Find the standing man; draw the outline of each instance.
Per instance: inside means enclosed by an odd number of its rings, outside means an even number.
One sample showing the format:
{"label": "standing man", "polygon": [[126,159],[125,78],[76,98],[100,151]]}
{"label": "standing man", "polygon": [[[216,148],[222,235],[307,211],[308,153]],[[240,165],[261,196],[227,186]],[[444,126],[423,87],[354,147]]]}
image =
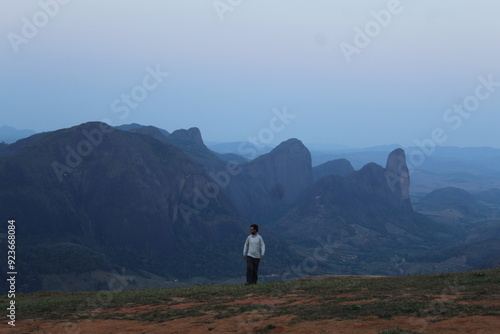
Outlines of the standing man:
{"label": "standing man", "polygon": [[243,254],[243,259],[245,259],[247,264],[246,285],[255,284],[257,283],[258,276],[257,276],[259,264],[260,260],[263,259],[265,251],[265,246],[263,238],[258,234],[258,225],[253,223],[250,227],[250,234],[247,238],[244,245]]}

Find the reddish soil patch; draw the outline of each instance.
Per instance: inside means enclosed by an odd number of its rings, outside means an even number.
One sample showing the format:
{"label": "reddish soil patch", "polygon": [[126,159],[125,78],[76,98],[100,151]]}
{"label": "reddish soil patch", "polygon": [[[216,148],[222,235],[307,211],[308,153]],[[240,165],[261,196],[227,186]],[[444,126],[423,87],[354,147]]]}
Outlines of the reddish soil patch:
{"label": "reddish soil patch", "polygon": [[[319,333],[346,334],[371,333],[376,334],[382,331],[401,329],[411,330],[417,333],[470,334],[487,334],[500,333],[500,317],[491,315],[497,313],[486,313],[482,316],[474,315],[456,314],[441,318],[430,316],[417,317],[405,316],[397,316],[387,319],[369,314],[365,317],[359,316],[355,319],[338,319],[333,314],[331,319],[307,321],[293,313],[302,306],[317,306],[325,302],[322,295],[300,294],[290,294],[274,297],[248,294],[233,300],[221,297],[203,303],[184,298],[173,298],[167,303],[160,305],[148,305],[138,306],[130,304],[116,309],[97,310],[91,314],[89,319],[70,318],[57,320],[39,319],[17,320],[15,328],[4,324],[0,325],[0,333],[50,333],[77,334],[94,333],[99,334],[122,333],[231,333],[300,333],[312,334]],[[453,303],[473,307],[479,305],[500,307],[500,295],[494,294],[459,292],[453,295],[413,294],[408,290],[401,296],[416,301],[433,301]],[[354,293],[333,295],[327,302],[338,300],[338,305],[365,304],[378,302],[378,298],[363,299],[364,290],[360,289],[359,294]],[[127,320],[148,318],[153,321]]]}
{"label": "reddish soil patch", "polygon": [[288,304],[289,305],[293,306],[294,305],[317,305],[321,302],[318,301],[319,298],[317,297],[313,297],[311,298],[300,300],[298,300],[292,299],[296,301],[294,301]]}
{"label": "reddish soil patch", "polygon": [[161,323],[153,323],[125,320],[86,320],[75,323],[66,321],[26,320],[18,322],[15,328],[1,328],[0,333],[71,333],[77,334],[93,333],[98,334],[123,333],[246,333],[261,329],[266,330],[270,333],[325,333],[346,334],[371,333],[376,334],[381,331],[395,329],[406,329],[421,333],[463,334],[467,333],[484,334],[496,333],[500,327],[500,317],[490,316],[476,316],[461,318],[453,318],[442,321],[436,322],[420,318],[402,317],[386,320],[359,319],[355,320],[338,320],[334,319],[308,322],[293,323],[294,316],[284,316],[265,319],[257,315],[252,317],[248,316],[223,319],[216,319],[204,317],[178,319]]}
{"label": "reddish soil patch", "polygon": [[340,301],[339,305],[349,305],[362,304],[366,304],[379,301],[381,300],[378,298],[371,298],[373,299],[356,300],[341,302]]}
{"label": "reddish soil patch", "polygon": [[258,297],[253,297],[255,298],[250,298],[236,301],[228,303],[225,303],[225,305],[244,305],[248,304],[263,305],[273,305],[284,304],[290,301],[291,298],[280,298]]}

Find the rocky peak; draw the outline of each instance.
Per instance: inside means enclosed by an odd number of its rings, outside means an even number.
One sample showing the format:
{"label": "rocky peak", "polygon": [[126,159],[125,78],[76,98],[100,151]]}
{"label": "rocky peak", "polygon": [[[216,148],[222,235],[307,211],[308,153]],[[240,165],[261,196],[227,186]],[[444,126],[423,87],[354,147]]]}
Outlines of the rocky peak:
{"label": "rocky peak", "polygon": [[310,157],[310,153],[308,150],[303,144],[301,141],[295,138],[291,138],[281,143],[269,153],[272,154],[282,154],[280,153],[289,154],[291,153],[296,154],[302,154],[309,155]]}
{"label": "rocky peak", "polygon": [[406,162],[405,153],[403,149],[399,148],[390,153],[388,157],[384,174],[386,180],[390,190],[400,199],[401,206],[406,209],[411,208],[410,197],[409,192],[410,186],[410,182],[409,171]]}
{"label": "rocky peak", "polygon": [[262,180],[267,190],[276,197],[280,199],[286,205],[294,204],[304,193],[308,188],[312,186],[313,181],[311,161],[311,156],[309,151],[299,139],[289,139],[279,145],[269,153],[261,156],[250,163],[246,167],[247,173],[252,176]]}
{"label": "rocky peak", "polygon": [[175,131],[168,137],[169,141],[179,143],[186,145],[192,145],[204,147],[205,146],[199,128],[193,127],[187,130],[181,129]]}
{"label": "rocky peak", "polygon": [[278,216],[293,205],[298,203],[305,196],[312,186],[313,182],[310,152],[298,139],[289,139],[279,145],[269,153],[262,155],[254,160],[240,165],[240,172],[232,178],[225,190],[239,214],[246,219],[252,221],[259,221]]}

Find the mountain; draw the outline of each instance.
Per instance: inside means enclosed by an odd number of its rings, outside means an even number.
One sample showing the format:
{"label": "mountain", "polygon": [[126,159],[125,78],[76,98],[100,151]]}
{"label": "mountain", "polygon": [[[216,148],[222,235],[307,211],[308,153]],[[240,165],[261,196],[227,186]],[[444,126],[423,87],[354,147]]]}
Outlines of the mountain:
{"label": "mountain", "polygon": [[[74,258],[80,265],[91,268],[89,263],[82,264],[85,258],[94,259],[93,253],[104,260],[94,261],[94,269],[100,269],[105,263],[153,272],[167,277],[222,276],[232,272],[241,256],[240,242],[247,235],[247,225],[235,212],[230,200],[222,193],[215,197],[201,197],[198,191],[209,187],[213,183],[200,164],[195,163],[178,148],[145,135],[115,130],[102,123],[88,123],[75,127],[52,132],[6,157],[0,158],[0,210],[16,220],[20,251],[27,260],[23,267],[24,279],[42,282],[41,274],[59,274],[67,270],[64,266],[67,261],[48,265],[39,273],[28,268],[38,268],[49,260],[37,255],[51,253],[50,258],[62,258],[71,243],[83,256]],[[203,201],[203,207],[193,204],[196,197]]]}
{"label": "mountain", "polygon": [[442,219],[447,219],[453,221],[461,220],[466,221],[481,219],[498,217],[500,214],[500,189],[495,188],[484,191],[472,193],[460,188],[452,187],[443,188],[435,190],[419,199],[416,203],[416,207],[418,211],[429,215],[438,216]]}
{"label": "mountain", "polygon": [[[407,258],[408,262],[419,263],[420,270],[424,268],[441,271],[453,268],[464,270],[498,267],[498,253],[500,249],[500,210],[499,189],[495,189],[474,193],[455,187],[448,187],[437,189],[415,201],[414,209],[437,222],[445,223],[457,230],[462,230],[465,237],[464,239],[457,239],[455,243],[437,251],[422,254]],[[442,263],[436,267],[435,263]],[[407,267],[407,263],[403,267]]]}
{"label": "mountain", "polygon": [[[160,139],[165,142],[177,147],[187,154],[192,160],[202,165],[214,182],[213,192],[222,192],[229,198],[238,214],[245,219],[253,222],[268,221],[273,219],[301,199],[313,183],[310,153],[299,139],[291,139],[280,144],[270,152],[262,155],[251,161],[246,161],[240,157],[227,161],[228,155],[222,156],[208,148],[204,143],[199,129],[194,127],[189,129],[179,129]],[[134,127],[132,131],[139,131],[139,127]]]}
{"label": "mountain", "polygon": [[20,139],[14,143],[10,144],[1,143],[0,146],[0,157],[7,156],[8,156],[27,146],[31,145],[39,140],[40,140],[46,136],[49,133],[45,132],[44,133],[40,133],[29,136],[30,137]]}
{"label": "mountain", "polygon": [[[0,147],[0,211],[16,222],[16,246],[22,255],[17,264],[23,273],[18,283],[19,291],[25,292],[42,290],[67,291],[107,289],[107,283],[118,271],[134,277],[134,288],[142,288],[239,280],[234,276],[243,275],[244,267],[241,257],[242,244],[251,223],[258,223],[267,245],[268,254],[261,268],[261,274],[273,277],[286,270],[309,270],[312,263],[316,274],[401,274],[417,272],[452,271],[496,264],[495,242],[499,239],[500,194],[498,188],[472,194],[458,189],[410,198],[410,173],[405,152],[399,148],[386,155],[385,166],[369,162],[356,171],[349,160],[338,159],[313,168],[311,154],[301,141],[293,138],[283,142],[269,152],[251,160],[229,161],[206,146],[197,127],[170,132],[151,126],[131,124],[114,128],[97,121],[73,127],[34,135]],[[450,205],[464,213],[460,224],[437,217],[434,210],[446,210]],[[419,199],[415,209],[411,199]],[[430,212],[420,211],[426,204]],[[0,268],[7,273],[5,261]],[[473,255],[467,247],[480,253]],[[487,216],[479,215],[483,209]]]}
{"label": "mountain", "polygon": [[146,126],[136,123],[132,123],[128,124],[124,124],[117,126],[115,126],[115,129],[126,131],[131,131],[143,128]]}
{"label": "mountain", "polygon": [[8,126],[5,125],[0,127],[0,143],[4,142],[8,144],[13,143],[20,139],[28,137],[36,133],[35,131],[31,130],[19,130],[15,128]]}
{"label": "mountain", "polygon": [[344,176],[354,171],[354,169],[349,161],[345,159],[338,159],[329,161],[315,167],[313,169],[314,180],[317,181],[322,177],[328,175],[337,175]]}
{"label": "mountain", "polygon": [[245,219],[254,222],[267,221],[271,220],[299,201],[312,186],[313,182],[310,152],[299,139],[290,139],[282,143],[268,153],[262,155],[251,161],[247,161],[239,156],[226,160],[226,158],[231,158],[229,154],[219,154],[211,150],[205,145],[200,132],[198,128],[176,130],[162,140],[181,149],[193,160],[203,165],[205,170],[215,183],[216,187],[215,191],[221,191],[229,198],[238,214]]}
{"label": "mountain", "polygon": [[[469,191],[482,191],[492,188],[500,188],[500,149],[488,147],[471,147],[465,148],[441,146],[431,147],[409,146],[404,148],[406,153],[408,166],[412,180],[411,193],[418,195],[423,195],[437,189],[451,186]],[[366,164],[372,162],[382,165],[390,152],[394,149],[393,145],[359,149],[333,149],[311,150],[313,167],[332,160],[347,159],[355,169],[359,169]]]}
{"label": "mountain", "polygon": [[248,220],[257,222],[261,221],[268,222],[273,220],[293,205],[299,202],[313,185],[313,180],[310,153],[299,139],[289,139],[279,145],[270,152],[261,156],[247,163],[238,165],[238,172],[232,177],[225,190],[239,214]]}
{"label": "mountain", "polygon": [[236,154],[242,156],[246,159],[252,159],[258,156],[272,151],[273,147],[268,146],[261,144],[258,146],[253,143],[249,141],[244,142],[239,142],[217,143],[207,143],[207,146],[212,150],[218,153],[223,154],[229,154],[227,153]]}
{"label": "mountain", "polygon": [[[407,164],[412,180],[411,193],[416,196],[422,196],[434,190],[450,186],[474,192],[484,191],[490,188],[500,188],[500,149],[485,147],[474,147],[464,148],[441,146],[437,146],[433,148],[424,148],[417,146],[409,146],[404,148],[407,158]],[[338,147],[338,145],[314,144],[311,147],[307,146],[310,151],[312,164],[315,169],[321,165],[336,160],[347,160],[356,171],[372,161],[382,166],[385,162],[389,153],[399,146],[390,145],[361,148]],[[239,160],[238,155],[244,159],[252,159],[261,154],[270,152],[271,148],[265,147],[255,147],[247,142],[237,142],[235,143],[220,143],[208,145],[211,150],[220,153],[226,153],[230,152],[236,156],[221,158],[227,161],[236,159],[240,164],[246,160]],[[328,174],[320,174],[314,177],[316,181],[318,178]]]}
{"label": "mountain", "polygon": [[484,216],[486,207],[482,204],[470,193],[462,189],[454,187],[445,187],[447,188],[438,189],[433,191],[418,201],[418,207],[421,212],[431,213],[438,213],[445,214],[446,212],[451,215],[466,216]]}
{"label": "mountain", "polygon": [[369,249],[376,247],[388,246],[389,239],[391,247],[406,246],[410,244],[424,243],[432,238],[431,231],[436,232],[441,228],[436,226],[430,230],[425,230],[431,227],[431,222],[414,212],[409,195],[410,180],[405,160],[405,155],[403,149],[396,149],[389,155],[385,168],[371,162],[358,171],[352,172],[345,176],[335,175],[328,175],[318,180],[307,198],[285,214],[276,224],[275,228],[279,229],[293,240],[313,243],[320,238],[328,236],[337,243],[338,247],[346,249]]}
{"label": "mountain", "polygon": [[127,131],[138,133],[150,136],[159,140],[162,141],[171,134],[167,131],[153,126],[143,126],[141,127],[128,129]]}
{"label": "mountain", "polygon": [[368,163],[373,162],[382,165],[386,162],[388,154],[401,146],[390,146],[386,146],[369,148],[359,149],[321,150],[311,150],[313,166],[318,166],[329,161],[344,159],[348,160],[350,162],[354,169],[359,169]]}
{"label": "mountain", "polygon": [[310,153],[300,140],[296,139],[289,139],[279,145],[269,153],[261,156],[243,166],[244,172],[251,177],[261,180],[266,188],[273,197],[287,205],[293,204],[297,202],[308,188],[312,186],[313,180]]}
{"label": "mountain", "polygon": [[226,163],[216,154],[207,147],[204,143],[199,128],[194,127],[189,129],[182,129],[176,130],[165,139],[169,143],[179,148],[195,161],[205,166],[207,170],[221,169]]}
{"label": "mountain", "polygon": [[162,129],[152,126],[144,126],[134,123],[133,124],[123,125],[115,128],[132,132],[139,133],[150,136],[164,142],[169,143],[181,149],[194,160],[210,167],[209,169],[220,169],[224,162],[230,162],[242,163],[248,160],[236,154],[230,153],[218,153],[213,151],[206,146],[202,138],[200,130],[195,127],[188,129],[182,129],[176,130],[172,133]]}

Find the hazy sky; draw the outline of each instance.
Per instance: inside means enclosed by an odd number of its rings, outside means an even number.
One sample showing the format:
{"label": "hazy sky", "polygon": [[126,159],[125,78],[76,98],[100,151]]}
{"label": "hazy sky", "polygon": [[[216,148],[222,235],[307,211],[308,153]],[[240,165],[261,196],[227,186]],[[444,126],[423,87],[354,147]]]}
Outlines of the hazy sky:
{"label": "hazy sky", "polygon": [[131,123],[153,125],[171,131],[181,128],[199,127],[206,141],[245,141],[250,135],[273,146],[288,138],[295,137],[306,143],[335,143],[357,147],[398,143],[404,146],[431,141],[443,145],[500,147],[500,1],[496,0],[300,0],[42,0],[38,1],[0,1],[0,125],[43,131],[69,127],[85,122],[105,120],[112,125]]}

